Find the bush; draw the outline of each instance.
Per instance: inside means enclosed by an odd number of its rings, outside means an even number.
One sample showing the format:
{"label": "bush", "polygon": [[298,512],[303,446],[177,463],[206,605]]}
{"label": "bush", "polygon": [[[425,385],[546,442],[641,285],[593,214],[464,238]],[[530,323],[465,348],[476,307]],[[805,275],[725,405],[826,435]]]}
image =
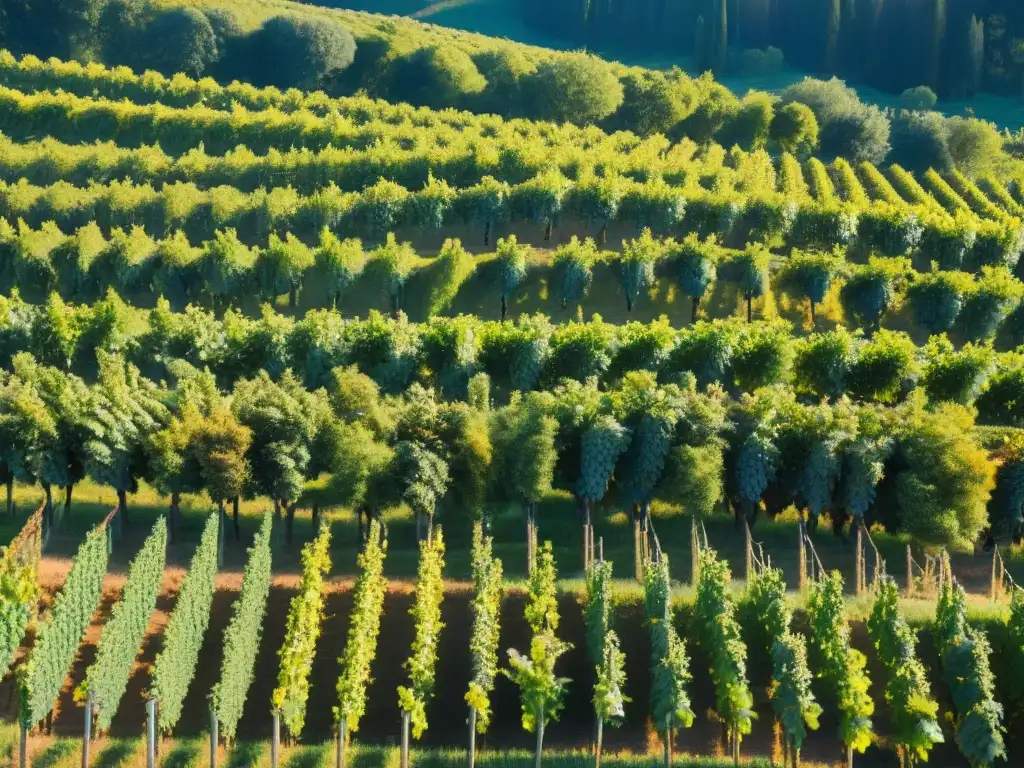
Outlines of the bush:
{"label": "bush", "polygon": [[931,168],[944,172],[951,170],[954,165],[948,142],[946,119],[940,113],[901,110],[892,124],[891,142],[892,146],[890,159],[912,172],[924,172]]}
{"label": "bush", "polygon": [[531,113],[541,118],[564,122],[591,123],[609,116],[623,103],[623,87],[608,64],[597,57],[585,54],[576,54],[543,61],[534,73],[524,78],[524,93],[533,93],[533,103],[527,107]]}
{"label": "bush", "polygon": [[622,78],[623,94],[622,104],[614,116],[615,126],[624,130],[631,130],[642,136],[667,132],[694,111],[700,97],[692,81],[676,69],[666,75],[660,72],[643,70],[631,71]]}
{"label": "bush", "polygon": [[775,98],[767,94],[753,92],[744,97],[734,115],[724,123],[723,128],[716,134],[716,138],[725,148],[737,145],[746,150],[750,151],[763,148],[768,142],[775,111]]}
{"label": "bush", "polygon": [[322,19],[310,19],[291,16],[277,16],[268,20],[251,37],[251,59],[254,64],[251,74],[254,83],[285,88],[295,87],[310,90],[320,87],[349,66],[354,60],[356,44],[350,32],[336,23]]}
{"label": "bush", "polygon": [[946,120],[949,150],[956,167],[968,177],[974,177],[987,174],[994,170],[996,165],[1003,155],[1003,138],[994,124],[974,118],[953,117]]}
{"label": "bush", "polygon": [[389,96],[394,100],[440,108],[462,104],[467,96],[479,94],[484,91],[487,81],[480,73],[472,59],[463,51],[450,46],[437,45],[415,51],[395,61],[390,74]]}
{"label": "bush", "polygon": [[930,110],[934,108],[937,103],[938,99],[936,95],[932,89],[926,86],[919,86],[906,89],[901,95],[901,106],[906,110]]}
{"label": "bush", "polygon": [[816,115],[820,128],[820,145],[822,153],[831,157],[844,157],[850,160],[865,160],[878,164],[884,160],[889,151],[890,129],[889,121],[879,108],[865,104],[860,100],[855,91],[836,78],[826,81],[807,78],[785,89],[780,96],[784,103],[800,102],[807,105]]}
{"label": "bush", "polygon": [[784,53],[778,48],[770,46],[764,49],[747,49],[742,52],[740,58],[740,67],[745,74],[765,74],[778,71],[784,64]]}
{"label": "bush", "polygon": [[534,72],[536,68],[535,64],[524,56],[518,49],[511,47],[505,47],[494,50],[488,50],[473,55],[472,60],[478,71],[488,83],[480,96],[480,106],[488,112],[507,116],[523,113],[522,78]]}
{"label": "bush", "polygon": [[140,63],[145,67],[170,75],[181,72],[194,77],[202,75],[219,56],[214,29],[205,15],[200,10],[185,7],[168,10],[158,15],[144,27],[137,42]]}
{"label": "bush", "polygon": [[794,154],[810,153],[817,147],[819,139],[819,127],[817,119],[814,113],[808,106],[798,103],[790,103],[776,110],[770,126],[770,138],[777,143],[785,151]]}

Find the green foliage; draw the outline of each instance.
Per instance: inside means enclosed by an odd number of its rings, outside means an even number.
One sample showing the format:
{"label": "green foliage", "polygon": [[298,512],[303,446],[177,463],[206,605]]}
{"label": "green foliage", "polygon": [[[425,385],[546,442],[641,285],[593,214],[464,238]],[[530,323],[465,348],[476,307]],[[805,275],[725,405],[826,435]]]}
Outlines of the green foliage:
{"label": "green foliage", "polygon": [[213,514],[208,518],[164,634],[164,643],[154,662],[150,695],[158,701],[160,713],[159,725],[162,732],[168,734],[172,732],[182,713],[184,700],[194,675],[207,626],[209,621],[217,571],[219,514]]}
{"label": "green foliage", "polygon": [[519,245],[514,235],[510,235],[506,238],[499,239],[496,248],[496,258],[498,266],[498,281],[501,294],[504,299],[510,298],[526,276],[528,266],[527,259],[530,252],[529,246]]}
{"label": "green foliage", "polygon": [[986,504],[994,484],[995,466],[972,432],[973,420],[969,412],[960,406],[945,404],[932,411],[913,410],[898,435],[898,450],[905,467],[893,477],[900,526],[903,531],[919,541],[957,547],[971,547],[988,521]]}
{"label": "green foliage", "polygon": [[776,568],[766,568],[757,572],[750,581],[747,594],[744,601],[743,610],[749,613],[753,636],[748,643],[748,647],[756,649],[756,652],[766,658],[772,655],[773,645],[789,631],[792,615],[786,601],[786,587],[782,572]]}
{"label": "green foliage", "polygon": [[716,695],[716,712],[737,740],[750,733],[754,717],[753,698],[747,679],[746,662],[747,649],[740,636],[740,628],[735,616],[736,607],[728,593],[728,586],[731,576],[727,564],[719,559],[711,549],[701,549],[695,606],[699,643],[709,658],[710,672]]}
{"label": "green foliage", "polygon": [[546,631],[553,633],[558,630],[559,618],[557,595],[557,576],[551,542],[545,542],[538,551],[537,562],[528,579],[528,601],[525,610],[525,618],[536,636]]}
{"label": "green foliage", "polygon": [[768,271],[771,254],[764,246],[754,244],[728,258],[719,262],[718,275],[720,280],[733,284],[741,295],[749,301],[763,296],[768,286]]}
{"label": "green foliage", "polygon": [[27,661],[18,671],[21,696],[20,720],[28,728],[43,719],[55,704],[76,656],[81,641],[100,602],[103,581],[108,561],[106,526],[98,526],[89,532],[77,552],[60,593],[56,597],[49,614],[38,626],[32,650]]}
{"label": "green foliage", "polygon": [[1012,593],[1010,613],[1007,623],[1007,650],[1009,654],[1009,662],[1007,666],[1008,683],[1007,687],[1010,700],[1018,707],[1024,699],[1024,650],[1024,590],[1014,589]]}
{"label": "green foliage", "polygon": [[162,517],[157,522],[130,566],[120,600],[114,607],[111,617],[104,626],[97,648],[96,658],[87,670],[85,679],[76,694],[76,698],[88,698],[97,712],[97,726],[102,730],[108,729],[126,690],[136,658],[141,648],[163,579],[167,541],[167,523]]}
{"label": "green foliage", "polygon": [[527,622],[533,631],[529,657],[525,656],[514,649],[509,649],[509,668],[501,671],[520,688],[523,728],[530,732],[552,720],[557,720],[564,703],[563,699],[569,679],[556,677],[555,668],[558,659],[572,647],[555,636],[559,621],[556,586],[557,575],[550,542],[545,542],[539,550],[536,566],[530,577],[528,586],[529,596],[525,614]]}
{"label": "green foliage", "polygon": [[602,661],[597,667],[597,676],[594,689],[593,703],[598,719],[616,726],[621,724],[625,718],[624,705],[632,700],[622,693],[626,681],[625,668],[625,655],[621,650],[618,635],[611,629],[605,639]]}
{"label": "green foliage", "polygon": [[644,572],[644,597],[645,617],[651,629],[651,709],[653,724],[660,733],[680,727],[690,727],[695,719],[686,687],[691,677],[684,640],[680,638],[675,628],[671,606],[671,585],[667,557],[663,554],[658,562],[648,562]]}
{"label": "green foliage", "polygon": [[921,384],[930,402],[934,403],[951,402],[966,405],[974,401],[992,370],[996,356],[990,345],[968,343],[957,350],[944,334],[930,339],[924,351],[926,359]]}
{"label": "green foliage", "polygon": [[934,744],[944,742],[942,732],[937,721],[938,703],[932,699],[924,668],[916,654],[916,636],[899,612],[899,591],[894,581],[889,577],[882,579],[868,622],[868,629],[873,644],[888,675],[885,687],[885,698],[890,707],[894,741],[903,749],[912,760],[926,760]]}
{"label": "green foliage", "polygon": [[353,62],[357,46],[350,32],[329,18],[315,17],[304,18],[290,14],[271,17],[249,38],[249,45],[255,66],[252,79],[260,84],[276,86],[283,89],[294,88],[315,89],[323,86]]}
{"label": "green foliage", "polygon": [[486,733],[491,719],[491,707],[490,698],[493,691],[498,667],[498,645],[500,634],[500,615],[502,599],[502,560],[493,557],[493,539],[483,535],[483,525],[479,522],[474,523],[472,557],[474,592],[472,603],[473,627],[470,642],[470,649],[472,656],[472,677],[465,698],[467,702],[476,712],[476,728],[478,733]]}
{"label": "green foliage", "polygon": [[587,648],[591,663],[596,667],[600,667],[604,658],[604,643],[610,628],[610,615],[612,607],[611,582],[612,565],[611,561],[595,560],[588,569],[586,581],[586,599],[584,613],[587,637]]}
{"label": "green foliage", "polygon": [[950,330],[960,313],[966,299],[975,289],[972,276],[964,272],[946,271],[935,271],[920,275],[908,288],[907,297],[916,321],[932,333],[940,333]]}
{"label": "green foliage", "polygon": [[390,299],[393,309],[401,308],[404,286],[416,263],[417,256],[410,243],[403,243],[399,244],[394,235],[389,232],[385,243],[370,253],[368,259],[380,275],[385,293]]}
{"label": "green foliage", "polygon": [[793,102],[783,106],[775,111],[770,128],[770,138],[779,144],[783,151],[795,154],[805,154],[817,149],[819,134],[819,125],[814,113],[809,107],[804,104]]}
{"label": "green foliage", "polygon": [[635,302],[642,292],[653,288],[655,279],[655,265],[665,256],[665,246],[659,241],[655,240],[649,228],[643,231],[639,238],[623,242],[621,257],[618,264],[620,284],[626,297],[627,310],[631,312]]}
{"label": "green foliage", "polygon": [[447,309],[456,296],[460,287],[474,272],[476,268],[476,263],[473,256],[464,249],[458,239],[446,239],[438,255],[438,267],[439,273],[431,290],[429,315],[439,314]]}
{"label": "green foliage", "polygon": [[574,235],[568,244],[557,247],[553,260],[554,282],[563,307],[572,304],[579,304],[585,297],[593,281],[593,265],[600,259],[595,242],[589,238],[582,242]]}
{"label": "green foliage", "polygon": [[805,253],[795,250],[775,276],[775,282],[783,292],[797,298],[806,299],[813,305],[820,304],[824,299],[842,266],[840,258],[832,254]]}
{"label": "green foliage", "polygon": [[995,679],[990,667],[990,646],[984,633],[967,625],[966,597],[962,588],[950,579],[943,582],[936,608],[936,644],[940,655],[944,679],[950,689],[956,714],[955,722],[957,742],[961,752],[972,765],[989,766],[999,758],[1006,759],[1006,749],[1004,741],[1003,708],[995,699]]}
{"label": "green foliage", "polygon": [[437,649],[440,633],[444,626],[442,621],[440,608],[444,595],[443,567],[444,563],[444,544],[440,527],[433,529],[430,538],[420,543],[420,558],[415,600],[410,612],[416,621],[415,637],[412,648],[412,654],[404,665],[409,673],[410,685],[398,687],[399,708],[410,715],[413,738],[419,739],[427,728],[426,705],[433,694]]}
{"label": "green foliage", "polygon": [[330,528],[324,525],[315,538],[304,547],[302,553],[303,573],[298,592],[292,599],[287,619],[285,639],[278,653],[280,660],[278,684],[271,696],[273,706],[280,714],[287,730],[293,737],[298,738],[304,726],[309,687],[309,677],[321,628],[324,598],[324,577],[330,568]]}
{"label": "green foliage", "polygon": [[366,688],[371,679],[371,668],[376,652],[387,582],[382,572],[388,543],[383,538],[379,520],[371,520],[369,536],[363,550],[358,557],[359,575],[356,582],[352,613],[345,648],[339,660],[341,671],[337,684],[338,704],[334,709],[335,721],[344,721],[344,729],[349,732],[356,732],[366,707]]}
{"label": "green foliage", "polygon": [[871,257],[867,266],[857,266],[841,288],[840,297],[844,310],[856,325],[864,327],[870,331],[878,327],[885,312],[891,308],[910,270],[909,260],[901,258],[887,259]]}
{"label": "green foliage", "polygon": [[272,516],[269,510],[264,513],[260,527],[253,541],[243,575],[241,591],[234,605],[232,617],[225,631],[221,675],[212,692],[212,705],[219,722],[220,731],[227,740],[233,740],[254,675],[272,576],[271,567],[271,548]]}
{"label": "green foliage", "polygon": [[834,330],[812,336],[798,342],[794,351],[793,367],[795,390],[801,394],[806,394],[817,400],[838,398],[847,391],[849,374],[854,353],[854,341],[850,333],[840,325]]}
{"label": "green foliage", "polygon": [[327,291],[337,305],[340,295],[350,287],[362,271],[367,259],[360,240],[354,239],[340,240],[325,226],[321,232],[319,245],[315,256],[316,262],[323,271]]}
{"label": "green foliage", "polygon": [[801,749],[808,730],[817,730],[822,708],[815,700],[811,690],[811,675],[807,662],[806,642],[803,637],[787,629],[776,641],[772,651],[774,668],[773,675],[772,704],[785,732],[797,751]]}
{"label": "green foliage", "polygon": [[819,676],[829,687],[835,697],[840,714],[839,730],[843,743],[862,754],[871,743],[872,727],[871,716],[874,711],[874,702],[869,692],[870,682],[866,669],[867,661],[863,653],[851,647],[849,625],[845,617],[842,576],[838,571],[833,571],[812,583],[807,608],[809,618],[812,655]]}
{"label": "green foliage", "polygon": [[525,78],[524,89],[532,94],[537,114],[543,114],[559,122],[573,121],[583,123],[595,122],[613,113],[623,101],[623,88],[607,63],[594,56],[586,54],[571,54],[540,62],[535,73]]}
{"label": "green foliage", "polygon": [[37,607],[39,593],[36,560],[37,553],[27,561],[15,543],[10,547],[0,548],[0,675],[5,675],[14,659]]}
{"label": "green foliage", "polygon": [[520,399],[514,399],[510,405],[492,412],[490,432],[493,449],[492,476],[499,492],[507,498],[527,504],[539,501],[552,485],[556,460],[555,439],[558,428],[558,422],[547,414],[540,397],[532,393]]}

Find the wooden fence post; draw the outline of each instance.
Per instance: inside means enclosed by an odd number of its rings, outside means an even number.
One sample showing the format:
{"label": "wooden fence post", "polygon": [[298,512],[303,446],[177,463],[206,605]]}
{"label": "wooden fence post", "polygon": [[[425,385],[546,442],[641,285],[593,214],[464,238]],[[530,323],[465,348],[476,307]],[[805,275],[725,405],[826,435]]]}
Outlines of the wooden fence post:
{"label": "wooden fence post", "polygon": [[799,579],[798,583],[800,592],[803,593],[807,587],[807,564],[806,545],[804,535],[804,526],[803,513],[800,513],[798,524],[799,548]]}
{"label": "wooden fence post", "polygon": [[216,768],[217,762],[218,730],[218,722],[216,712],[211,705],[210,712],[210,768]]}
{"label": "wooden fence post", "polygon": [[746,577],[748,588],[753,576],[753,550],[751,533],[748,520],[744,514],[745,553],[745,563]]}
{"label": "wooden fence post", "polygon": [[93,704],[93,697],[91,693],[87,697],[84,709],[84,726],[82,756],[82,768],[88,768],[90,763],[90,757],[92,734]]}
{"label": "wooden fence post", "polygon": [[280,715],[279,711],[275,709],[272,713],[272,730],[271,753],[271,768],[278,768],[280,737]]}
{"label": "wooden fence post", "polygon": [[998,555],[998,547],[994,545],[993,549],[991,573],[991,584],[990,588],[991,594],[991,599],[994,603],[997,598],[997,586],[996,579]]}

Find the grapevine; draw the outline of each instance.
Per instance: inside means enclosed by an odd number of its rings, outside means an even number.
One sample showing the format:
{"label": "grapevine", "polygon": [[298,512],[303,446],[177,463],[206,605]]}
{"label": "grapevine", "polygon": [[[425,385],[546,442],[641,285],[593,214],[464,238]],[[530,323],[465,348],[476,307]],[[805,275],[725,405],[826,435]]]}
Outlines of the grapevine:
{"label": "grapevine", "polygon": [[444,596],[443,566],[445,550],[441,528],[437,527],[432,532],[431,537],[420,544],[420,559],[415,601],[410,613],[416,620],[416,633],[412,648],[412,654],[404,665],[409,673],[409,685],[398,687],[399,708],[411,719],[413,737],[418,740],[427,728],[426,704],[433,695],[438,642],[443,626],[440,607]]}
{"label": "grapevine", "polygon": [[339,661],[341,672],[337,684],[338,703],[333,712],[342,732],[342,747],[346,733],[357,731],[366,706],[366,688],[371,680],[371,668],[376,652],[381,616],[387,585],[383,570],[388,544],[383,538],[380,521],[371,520],[368,540],[358,558],[359,575],[355,586],[352,613],[346,643]]}
{"label": "grapevine", "polygon": [[475,713],[477,733],[485,733],[490,723],[491,715],[490,697],[493,691],[498,662],[498,645],[500,633],[500,612],[502,601],[502,560],[493,557],[491,537],[484,536],[481,523],[477,521],[474,525],[472,558],[473,570],[474,594],[472,605],[473,625],[470,646],[473,661],[472,676],[465,698]]}
{"label": "grapevine", "polygon": [[272,520],[271,513],[266,511],[251,547],[243,575],[242,588],[234,606],[232,617],[225,631],[221,676],[212,693],[213,708],[217,715],[221,734],[229,741],[233,740],[254,675],[271,581],[271,552],[270,545]]}
{"label": "grapevine", "polygon": [[164,634],[163,646],[153,665],[150,696],[158,701],[160,715],[159,724],[161,731],[169,735],[181,717],[184,701],[195,672],[204,637],[209,621],[217,571],[219,514],[212,514],[208,518]]}
{"label": "grapevine", "polygon": [[304,725],[309,686],[309,677],[315,653],[316,644],[320,634],[324,599],[324,575],[330,570],[330,528],[323,525],[316,538],[303,547],[302,556],[303,572],[299,590],[291,602],[287,620],[285,640],[278,652],[280,662],[277,687],[272,694],[272,706],[280,712],[285,726],[294,739],[300,736]]}
{"label": "grapevine", "polygon": [[48,617],[43,620],[37,630],[34,645],[25,665],[19,669],[19,685],[21,692],[21,721],[27,727],[43,719],[53,706],[72,666],[81,640],[100,601],[108,557],[106,523],[89,532],[77,552],[60,593],[56,597]]}
{"label": "grapevine", "polygon": [[96,659],[86,672],[86,677],[76,694],[76,698],[83,699],[88,698],[97,713],[97,727],[103,730],[108,729],[127,687],[133,666],[142,644],[157,598],[163,578],[167,540],[167,523],[162,517],[156,524],[130,566],[120,600],[114,607],[111,617],[104,626],[97,649]]}

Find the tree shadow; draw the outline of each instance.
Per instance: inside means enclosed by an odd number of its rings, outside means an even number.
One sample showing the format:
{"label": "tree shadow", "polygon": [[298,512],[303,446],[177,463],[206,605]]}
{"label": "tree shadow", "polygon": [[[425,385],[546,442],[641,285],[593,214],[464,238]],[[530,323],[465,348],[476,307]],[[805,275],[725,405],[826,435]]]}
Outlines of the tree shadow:
{"label": "tree shadow", "polygon": [[108,745],[98,756],[94,765],[98,768],[118,768],[129,765],[136,750],[137,744],[129,740],[118,740]]}
{"label": "tree shadow", "polygon": [[247,768],[258,763],[265,750],[266,745],[259,742],[238,742],[232,749],[227,762],[227,768]]}
{"label": "tree shadow", "polygon": [[52,768],[60,762],[74,753],[78,746],[77,740],[61,740],[53,743],[49,746],[40,754],[31,758],[30,763],[34,768]]}
{"label": "tree shadow", "polygon": [[291,755],[285,764],[286,768],[325,768],[329,763],[329,759],[331,755],[330,743],[319,745],[309,745],[296,752]]}
{"label": "tree shadow", "polygon": [[162,760],[158,761],[162,768],[188,768],[195,763],[199,752],[199,742],[195,741],[188,741],[176,745]]}

